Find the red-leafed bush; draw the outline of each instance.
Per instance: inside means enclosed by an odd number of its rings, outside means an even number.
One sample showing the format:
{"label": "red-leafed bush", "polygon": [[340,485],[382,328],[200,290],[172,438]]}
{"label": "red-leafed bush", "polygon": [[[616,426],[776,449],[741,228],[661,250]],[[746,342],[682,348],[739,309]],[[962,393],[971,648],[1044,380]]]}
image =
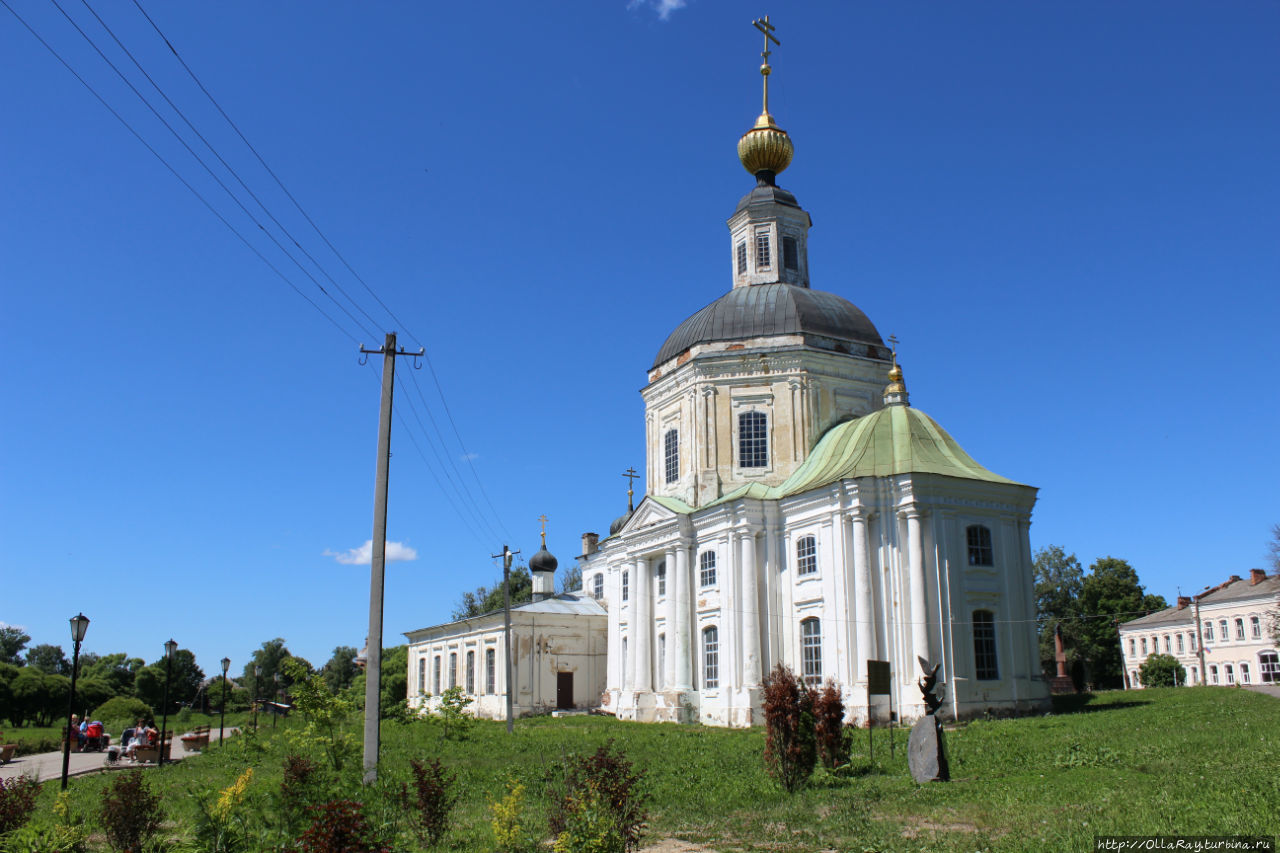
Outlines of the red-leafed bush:
{"label": "red-leafed bush", "polygon": [[38,781],[33,777],[22,775],[9,780],[0,779],[0,836],[24,825],[28,820],[35,807],[40,788]]}
{"label": "red-leafed bush", "polygon": [[844,724],[844,704],[839,690],[832,679],[828,679],[822,690],[818,692],[814,702],[815,732],[818,752],[824,767],[831,771],[850,762],[850,746],[848,734]]}
{"label": "red-leafed bush", "polygon": [[348,800],[335,800],[309,808],[312,820],[311,826],[302,834],[295,849],[295,853],[391,853],[391,849],[376,839],[375,834],[363,814],[360,803]]}
{"label": "red-leafed bush", "polygon": [[431,847],[439,842],[447,829],[448,815],[456,801],[456,796],[451,790],[455,778],[435,759],[428,764],[415,759],[410,762],[413,776],[413,785],[403,785],[401,792],[402,805],[411,813],[414,826],[421,840]]}
{"label": "red-leafed bush", "polygon": [[804,785],[813,772],[817,759],[814,712],[815,693],[803,685],[788,667],[779,663],[764,681],[764,709],[766,728],[765,762],[769,772],[789,792],[793,792]]}

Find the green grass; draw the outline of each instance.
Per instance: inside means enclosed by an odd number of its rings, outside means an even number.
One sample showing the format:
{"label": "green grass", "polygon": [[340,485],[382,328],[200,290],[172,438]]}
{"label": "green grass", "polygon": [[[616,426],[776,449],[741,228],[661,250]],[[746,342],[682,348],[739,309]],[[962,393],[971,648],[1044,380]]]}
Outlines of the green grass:
{"label": "green grass", "polygon": [[[524,781],[535,818],[544,819],[548,785],[557,780],[564,755],[591,751],[611,739],[643,773],[650,798],[648,840],[676,837],[718,850],[1052,851],[1089,850],[1094,834],[1280,834],[1280,700],[1241,689],[1201,687],[1109,693],[1076,703],[1078,710],[1045,717],[971,722],[946,735],[953,782],[917,786],[906,771],[904,730],[896,730],[896,754],[890,757],[888,731],[875,730],[875,764],[868,759],[866,730],[854,735],[854,758],[847,774],[832,776],[820,770],[806,790],[787,796],[762,768],[763,732],[629,723],[598,717],[520,720],[512,737],[501,723],[478,721],[465,741],[445,740],[435,723],[384,724],[381,779],[389,786],[407,778],[410,758],[438,758],[456,774],[460,797],[444,847],[457,850],[492,850],[486,798],[499,796],[509,776]],[[276,733],[261,727],[258,736],[148,774],[180,836],[196,815],[194,794],[226,788],[250,762],[256,766],[252,788],[264,794],[279,783],[286,721]],[[94,815],[109,774],[73,780],[72,810]],[[41,820],[50,810],[56,783],[42,794]],[[355,793],[359,756],[343,787]]]}

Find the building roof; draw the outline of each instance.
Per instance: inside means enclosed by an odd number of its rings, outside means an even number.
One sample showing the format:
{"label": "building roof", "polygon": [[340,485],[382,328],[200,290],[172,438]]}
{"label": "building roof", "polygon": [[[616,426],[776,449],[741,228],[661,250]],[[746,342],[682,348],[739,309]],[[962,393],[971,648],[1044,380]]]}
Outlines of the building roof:
{"label": "building roof", "polygon": [[[512,613],[547,613],[592,616],[607,616],[607,612],[599,602],[582,592],[567,592],[535,602],[531,601],[516,605],[511,608]],[[487,619],[491,617],[501,616],[504,610],[498,609],[473,616],[406,632],[406,636],[464,623]]]}
{"label": "building roof", "polygon": [[849,301],[837,295],[791,284],[773,283],[736,287],[683,321],[666,340],[658,352],[653,367],[658,366],[701,343],[738,340],[768,336],[809,334],[862,345],[883,348],[883,340],[869,318]]}
{"label": "building roof", "polygon": [[1163,610],[1121,623],[1121,629],[1140,628],[1152,628],[1171,625],[1184,622],[1189,626],[1194,624],[1194,611],[1189,607],[1180,608],[1170,607]]}
{"label": "building roof", "polygon": [[1202,606],[1222,604],[1256,598],[1273,598],[1280,594],[1280,573],[1265,577],[1256,584],[1249,577],[1243,578],[1235,577],[1207,592],[1196,596]]}

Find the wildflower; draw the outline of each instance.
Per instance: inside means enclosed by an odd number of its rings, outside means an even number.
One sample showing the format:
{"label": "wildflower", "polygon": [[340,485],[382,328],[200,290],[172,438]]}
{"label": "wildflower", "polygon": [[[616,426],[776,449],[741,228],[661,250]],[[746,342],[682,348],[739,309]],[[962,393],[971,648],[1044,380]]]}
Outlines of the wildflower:
{"label": "wildflower", "polygon": [[220,818],[225,819],[234,807],[243,800],[248,787],[253,775],[253,767],[248,767],[233,784],[221,792],[214,810]]}

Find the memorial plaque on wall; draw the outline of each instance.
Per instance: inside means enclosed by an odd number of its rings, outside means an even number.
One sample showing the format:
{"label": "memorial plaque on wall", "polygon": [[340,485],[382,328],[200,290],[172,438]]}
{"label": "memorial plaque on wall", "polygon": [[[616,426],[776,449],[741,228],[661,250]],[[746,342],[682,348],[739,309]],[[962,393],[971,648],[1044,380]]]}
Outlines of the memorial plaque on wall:
{"label": "memorial plaque on wall", "polygon": [[868,695],[890,695],[891,691],[890,686],[890,665],[888,661],[867,660],[868,680]]}

